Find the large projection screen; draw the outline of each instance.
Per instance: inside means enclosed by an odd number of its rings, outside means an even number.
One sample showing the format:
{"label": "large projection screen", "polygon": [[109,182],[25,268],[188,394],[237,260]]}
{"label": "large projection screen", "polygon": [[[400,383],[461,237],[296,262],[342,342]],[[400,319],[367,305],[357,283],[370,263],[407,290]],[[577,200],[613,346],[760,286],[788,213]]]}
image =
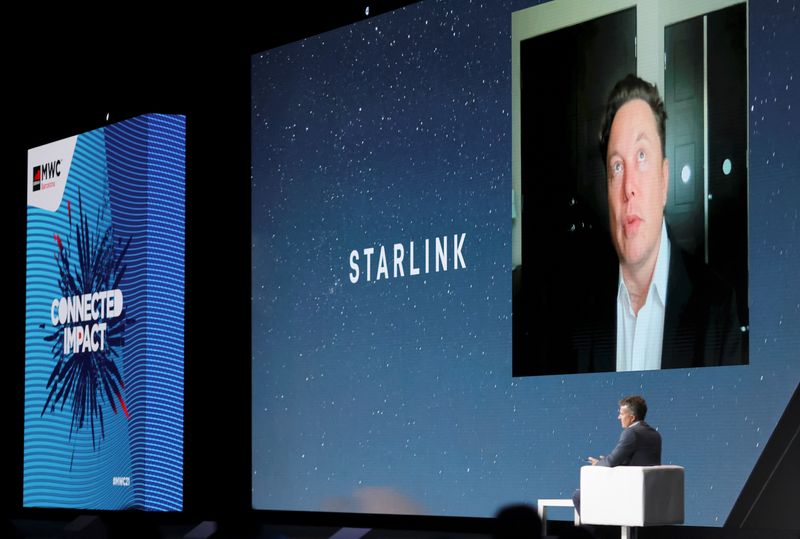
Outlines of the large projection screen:
{"label": "large projection screen", "polygon": [[[686,467],[686,525],[722,526],[800,379],[800,306],[798,228],[800,125],[794,75],[798,46],[792,35],[798,19],[791,6],[709,1],[684,17],[657,0],[592,2],[588,14],[576,10],[587,3],[557,0],[549,3],[427,1],[252,56],[252,504],[255,509],[489,517],[505,504],[572,496],[586,456],[608,453],[618,439],[617,403],[624,395],[643,394],[649,403],[648,422],[663,434],[663,463]],[[520,155],[521,80],[545,85],[554,73],[519,74],[520,53],[528,39],[633,8],[637,35],[635,72],[664,89],[669,83],[656,65],[680,23],[698,17],[701,36],[714,34],[711,14],[739,5],[745,16],[746,102],[735,110],[733,125],[745,125],[746,162],[733,160],[733,169],[746,168],[744,210],[733,224],[744,226],[744,234],[726,240],[713,237],[714,217],[702,242],[727,245],[745,303],[739,311],[748,355],[713,366],[608,372],[613,369],[514,372],[516,357],[534,357],[555,341],[554,317],[570,313],[534,310],[526,315],[527,344],[520,348],[514,296],[518,267],[530,263],[554,268],[558,254],[543,248],[528,259],[522,253],[531,235],[521,224],[534,208],[549,206],[522,183],[526,157]],[[700,158],[710,186],[717,171],[713,136]],[[713,54],[700,77],[701,93],[717,91]],[[542,170],[569,172],[575,163],[555,161]],[[718,125],[704,99],[699,106],[709,125]],[[714,208],[701,201],[701,216]]]}

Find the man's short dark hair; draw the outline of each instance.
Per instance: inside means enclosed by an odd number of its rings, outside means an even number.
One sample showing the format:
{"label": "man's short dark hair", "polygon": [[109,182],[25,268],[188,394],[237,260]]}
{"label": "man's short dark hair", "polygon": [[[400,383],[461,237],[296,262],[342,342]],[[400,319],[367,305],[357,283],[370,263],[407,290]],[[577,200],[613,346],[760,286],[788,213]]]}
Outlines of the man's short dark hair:
{"label": "man's short dark hair", "polygon": [[625,78],[619,81],[612,90],[608,99],[599,138],[601,157],[605,166],[607,166],[607,153],[611,127],[616,114],[621,107],[628,102],[635,99],[641,99],[647,103],[653,113],[661,143],[662,157],[665,157],[666,127],[667,116],[664,105],[656,86],[632,74],[628,74]]}
{"label": "man's short dark hair", "polygon": [[644,420],[647,412],[647,405],[645,399],[637,395],[624,397],[619,403],[621,407],[625,407],[634,415],[637,420]]}
{"label": "man's short dark hair", "polygon": [[541,527],[542,523],[537,510],[533,506],[523,503],[505,506],[496,514],[495,531],[494,537],[497,539],[509,539],[541,537],[542,533]]}

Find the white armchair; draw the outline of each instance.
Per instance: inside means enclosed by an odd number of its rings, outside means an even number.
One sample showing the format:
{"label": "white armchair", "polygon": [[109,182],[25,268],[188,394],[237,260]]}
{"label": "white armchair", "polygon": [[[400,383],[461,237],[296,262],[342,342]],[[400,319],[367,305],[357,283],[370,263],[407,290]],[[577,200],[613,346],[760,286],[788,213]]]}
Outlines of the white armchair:
{"label": "white armchair", "polygon": [[582,523],[589,524],[622,526],[622,538],[630,538],[631,527],[677,524],[682,524],[684,520],[684,467],[669,465],[659,466],[619,466],[615,467],[585,466],[581,467],[580,488],[581,495],[580,518]]}

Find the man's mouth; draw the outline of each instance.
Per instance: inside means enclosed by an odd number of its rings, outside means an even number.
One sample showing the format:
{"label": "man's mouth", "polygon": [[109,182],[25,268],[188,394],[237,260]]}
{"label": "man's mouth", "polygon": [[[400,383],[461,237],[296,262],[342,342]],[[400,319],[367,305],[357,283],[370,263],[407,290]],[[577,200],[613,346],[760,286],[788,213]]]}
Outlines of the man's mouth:
{"label": "man's mouth", "polygon": [[623,228],[625,236],[629,236],[636,233],[638,229],[642,222],[641,218],[635,215],[626,216],[623,222]]}

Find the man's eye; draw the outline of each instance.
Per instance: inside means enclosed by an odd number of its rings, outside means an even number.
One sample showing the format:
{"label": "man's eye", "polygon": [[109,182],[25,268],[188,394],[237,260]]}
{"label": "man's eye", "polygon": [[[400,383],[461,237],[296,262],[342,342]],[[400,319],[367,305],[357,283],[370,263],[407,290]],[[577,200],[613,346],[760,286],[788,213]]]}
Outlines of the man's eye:
{"label": "man's eye", "polygon": [[620,162],[616,162],[612,164],[612,170],[614,174],[618,174],[622,172],[622,163]]}
{"label": "man's eye", "polygon": [[646,156],[645,152],[642,150],[640,150],[638,154],[638,160],[639,162],[643,162],[645,160]]}

